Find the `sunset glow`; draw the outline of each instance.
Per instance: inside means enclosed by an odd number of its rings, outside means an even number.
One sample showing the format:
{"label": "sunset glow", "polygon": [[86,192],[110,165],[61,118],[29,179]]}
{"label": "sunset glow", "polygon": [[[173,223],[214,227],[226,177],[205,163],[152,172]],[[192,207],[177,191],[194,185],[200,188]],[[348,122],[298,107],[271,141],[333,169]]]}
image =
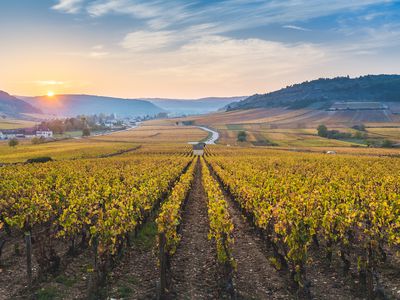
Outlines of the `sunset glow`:
{"label": "sunset glow", "polygon": [[[325,1],[321,0],[299,1],[252,0],[248,1],[189,1],[173,0],[169,1],[103,0],[67,0],[19,1],[5,0],[0,3],[1,15],[0,38],[3,42],[0,51],[1,64],[0,73],[1,88],[17,95],[41,95],[44,89],[57,89],[56,94],[81,93],[131,98],[144,97],[192,98],[214,96],[242,96],[271,91],[296,83],[321,77],[330,77],[348,75],[352,77],[368,74],[395,74],[400,68],[400,9],[398,1],[384,0]],[[18,21],[23,15],[23,22]]]}
{"label": "sunset glow", "polygon": [[47,94],[48,97],[53,97],[54,96],[54,92],[52,91],[48,91]]}

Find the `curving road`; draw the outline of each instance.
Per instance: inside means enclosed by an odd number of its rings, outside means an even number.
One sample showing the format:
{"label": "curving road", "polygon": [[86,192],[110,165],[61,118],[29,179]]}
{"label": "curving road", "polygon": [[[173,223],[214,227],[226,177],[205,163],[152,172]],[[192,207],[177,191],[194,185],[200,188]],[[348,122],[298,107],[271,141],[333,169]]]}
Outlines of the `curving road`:
{"label": "curving road", "polygon": [[205,143],[210,145],[214,145],[215,143],[219,138],[219,133],[216,131],[210,129],[206,127],[200,126],[196,126],[199,128],[212,134],[212,136],[208,139],[205,142]]}

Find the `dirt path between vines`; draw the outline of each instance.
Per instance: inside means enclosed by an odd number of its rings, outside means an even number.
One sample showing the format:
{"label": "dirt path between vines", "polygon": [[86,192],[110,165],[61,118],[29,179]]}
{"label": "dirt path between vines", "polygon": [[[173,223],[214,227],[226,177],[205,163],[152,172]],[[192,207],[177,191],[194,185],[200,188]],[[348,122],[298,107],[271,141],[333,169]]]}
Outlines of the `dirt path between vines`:
{"label": "dirt path between vines", "polygon": [[158,263],[156,247],[156,238],[157,228],[154,220],[150,220],[139,232],[137,237],[132,240],[132,246],[126,249],[123,257],[114,270],[109,275],[109,280],[107,288],[107,299],[155,299],[157,292],[157,283],[159,279]]}
{"label": "dirt path between vines", "polygon": [[[260,236],[254,229],[242,214],[236,203],[221,186],[228,204],[228,209],[234,224],[234,243],[232,251],[237,264],[237,269],[234,276],[234,286],[238,299],[296,299],[295,292],[292,288],[292,283],[287,272],[276,270],[269,259],[274,257],[273,253],[266,245]],[[360,299],[352,288],[350,283],[346,281],[346,277],[341,276],[331,268],[327,268],[314,254],[312,264],[307,268],[308,278],[311,282],[311,289],[312,299]],[[216,179],[214,172],[211,172]]]}
{"label": "dirt path between vines", "polygon": [[234,276],[234,284],[238,299],[288,299],[293,298],[288,290],[287,280],[284,274],[282,274],[273,267],[269,261],[269,254],[263,246],[260,238],[254,230],[249,226],[244,218],[239,211],[227,197],[228,209],[234,224],[234,241],[232,252],[237,265],[237,269]]}
{"label": "dirt path between vines", "polygon": [[221,299],[220,295],[218,266],[216,260],[215,245],[207,238],[209,227],[207,209],[207,200],[201,178],[201,166],[198,161],[196,168],[193,186],[189,194],[183,213],[181,233],[182,238],[178,248],[171,260],[171,271],[172,281],[170,294],[168,298],[173,299]]}
{"label": "dirt path between vines", "polygon": [[[267,248],[259,236],[249,224],[236,205],[223,188],[224,187],[220,186],[225,195],[225,199],[228,205],[228,210],[234,225],[233,235],[234,239],[232,250],[233,257],[237,265],[236,271],[234,274],[234,286],[237,299],[289,299],[293,298],[288,289],[288,277],[282,272],[277,271],[272,265],[268,258],[273,256]],[[212,170],[210,170],[216,180],[217,179]]]}

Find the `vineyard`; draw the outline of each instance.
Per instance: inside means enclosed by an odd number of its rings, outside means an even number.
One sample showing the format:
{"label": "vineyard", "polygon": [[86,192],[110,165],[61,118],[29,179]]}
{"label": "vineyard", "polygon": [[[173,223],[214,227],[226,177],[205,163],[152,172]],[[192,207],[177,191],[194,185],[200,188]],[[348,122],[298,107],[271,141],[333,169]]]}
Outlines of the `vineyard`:
{"label": "vineyard", "polygon": [[324,154],[207,146],[204,157],[192,156],[191,147],[169,144],[144,146],[135,150],[109,157],[55,161],[43,163],[5,165],[0,168],[0,299],[177,299],[400,299],[400,158],[347,155],[328,156]]}

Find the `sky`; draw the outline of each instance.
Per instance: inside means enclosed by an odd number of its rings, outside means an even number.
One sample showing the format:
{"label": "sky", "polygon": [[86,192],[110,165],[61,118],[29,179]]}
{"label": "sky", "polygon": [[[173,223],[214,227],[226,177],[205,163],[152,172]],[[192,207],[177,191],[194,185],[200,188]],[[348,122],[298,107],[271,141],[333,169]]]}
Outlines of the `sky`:
{"label": "sky", "polygon": [[0,0],[0,89],[15,95],[43,95],[51,91],[55,93],[81,93],[131,98],[155,97],[174,98],[197,98],[211,96],[242,96],[268,92],[296,83],[321,77],[348,76],[353,77],[368,74],[400,74],[400,1],[382,0],[212,0],[38,0]]}

